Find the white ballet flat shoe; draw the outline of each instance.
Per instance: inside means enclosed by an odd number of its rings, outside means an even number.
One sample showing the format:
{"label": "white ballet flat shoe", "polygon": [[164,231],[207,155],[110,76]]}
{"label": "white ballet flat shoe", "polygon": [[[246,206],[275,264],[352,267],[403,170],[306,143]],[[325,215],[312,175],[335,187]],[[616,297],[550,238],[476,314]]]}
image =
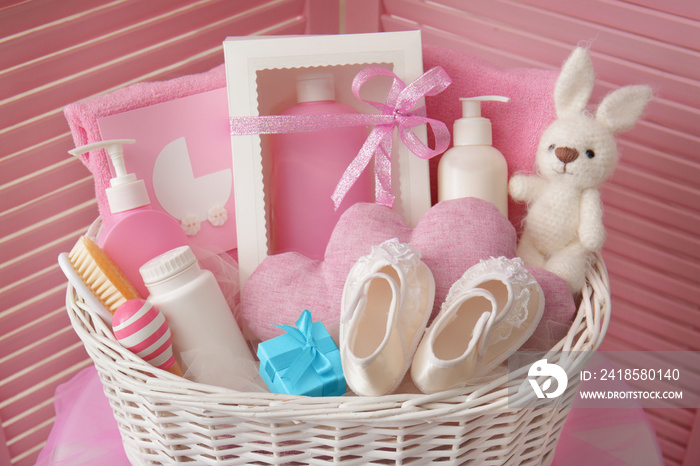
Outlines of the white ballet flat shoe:
{"label": "white ballet flat shoe", "polygon": [[419,253],[406,244],[399,243],[396,238],[373,247],[370,254],[359,259],[350,271],[344,287],[341,306],[340,343],[341,360],[347,384],[357,395],[376,396],[391,393],[397,388],[410,366],[413,355],[424,332],[432,309],[435,293],[435,285],[432,273],[420,259]]}
{"label": "white ballet flat shoe", "polygon": [[426,394],[459,387],[478,377],[486,376],[522,346],[536,329],[544,310],[544,296],[540,286],[519,258],[513,259],[501,257],[485,260],[472,267],[451,287],[438,315],[417,349],[411,369],[412,379],[418,388]]}

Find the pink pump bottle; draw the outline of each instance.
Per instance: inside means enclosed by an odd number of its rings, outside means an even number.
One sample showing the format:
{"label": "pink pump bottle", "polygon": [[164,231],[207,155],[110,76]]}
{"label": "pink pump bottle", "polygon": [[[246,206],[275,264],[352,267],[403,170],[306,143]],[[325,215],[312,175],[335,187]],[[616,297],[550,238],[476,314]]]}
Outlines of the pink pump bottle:
{"label": "pink pump bottle", "polygon": [[150,201],[144,181],[136,178],[135,174],[126,172],[122,145],[134,143],[134,139],[100,141],[68,151],[74,156],[96,149],[105,149],[112,161],[116,176],[110,180],[110,187],[105,190],[112,216],[103,226],[97,243],[120,268],[142,297],[146,298],[149,294],[138,268],[159,255],[177,247],[189,245],[187,237],[179,223],[168,214],[151,208]]}
{"label": "pink pump bottle", "polygon": [[[347,167],[358,153],[367,137],[367,130],[363,127],[348,127],[319,131],[271,135],[272,171],[272,222],[274,226],[271,237],[272,253],[296,251],[312,259],[322,259],[330,236],[341,214],[356,202],[373,202],[373,170],[366,170],[348,192],[338,210],[334,210],[331,195]],[[287,115],[358,113],[352,106],[335,101],[334,79],[331,73],[301,74],[297,79],[297,104],[281,113]]]}

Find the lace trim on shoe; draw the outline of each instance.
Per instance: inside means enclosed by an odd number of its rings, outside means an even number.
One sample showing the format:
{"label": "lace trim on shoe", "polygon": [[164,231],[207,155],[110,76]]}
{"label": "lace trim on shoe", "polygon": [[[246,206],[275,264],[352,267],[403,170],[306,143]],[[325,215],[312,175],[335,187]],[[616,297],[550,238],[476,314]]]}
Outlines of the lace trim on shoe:
{"label": "lace trim on shoe", "polygon": [[515,328],[520,328],[527,319],[529,314],[528,308],[530,296],[530,290],[527,288],[523,288],[517,297],[513,298],[516,305],[500,323],[496,324],[489,339],[489,344],[494,344],[505,339],[509,338]]}
{"label": "lace trim on shoe", "polygon": [[526,268],[522,259],[518,257],[511,259],[502,256],[497,258],[493,258],[490,260],[481,262],[489,262],[493,268],[493,272],[500,273],[511,283],[515,285],[528,286],[536,282],[534,278]]}
{"label": "lace trim on shoe", "polygon": [[531,294],[530,287],[536,284],[536,281],[529,271],[525,268],[525,264],[521,258],[508,259],[504,257],[500,257],[491,260],[492,267],[505,277],[512,285],[514,295],[513,298],[513,307],[507,315],[503,316],[502,320],[498,319],[491,336],[489,338],[489,344],[493,344],[509,338],[513,330],[521,327],[524,322],[528,319]]}
{"label": "lace trim on shoe", "polygon": [[414,265],[421,259],[421,255],[419,251],[412,248],[410,244],[406,243],[400,243],[398,238],[393,238],[383,242],[379,245],[373,245],[371,248],[371,253],[365,257],[378,258],[383,258],[393,265],[398,266],[406,263],[410,263]]}
{"label": "lace trim on shoe", "polygon": [[493,316],[485,327],[483,337],[480,344],[479,352],[482,353],[486,347],[509,338],[515,328],[519,328],[527,321],[529,314],[529,307],[531,296],[530,287],[537,284],[535,279],[525,267],[523,260],[518,257],[511,259],[501,256],[482,260],[471,268],[469,272],[454,284],[448,295],[448,299],[442,306],[446,309],[453,305],[460,295],[473,287],[474,282],[482,278],[495,277],[510,284],[513,292],[512,300],[513,306],[508,312]]}
{"label": "lace trim on shoe", "polygon": [[526,268],[522,259],[518,257],[510,259],[503,256],[499,257],[493,257],[483,260],[471,267],[465,276],[456,283],[462,283],[466,286],[481,277],[489,275],[495,275],[505,279],[512,284],[526,287],[537,282]]}

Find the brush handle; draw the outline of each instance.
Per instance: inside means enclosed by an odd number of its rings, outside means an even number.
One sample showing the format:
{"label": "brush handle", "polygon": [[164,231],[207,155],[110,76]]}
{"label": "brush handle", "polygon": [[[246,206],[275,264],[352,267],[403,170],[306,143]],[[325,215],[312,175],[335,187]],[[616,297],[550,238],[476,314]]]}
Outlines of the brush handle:
{"label": "brush handle", "polygon": [[103,321],[108,325],[112,324],[113,316],[108,310],[83,281],[71,263],[69,259],[68,253],[64,252],[58,256],[58,262],[61,269],[77,293],[85,302],[92,311],[96,312]]}
{"label": "brush handle", "polygon": [[141,299],[132,299],[121,305],[114,314],[112,323],[114,335],[121,344],[130,351],[156,367],[166,370],[176,375],[184,376],[175,359],[173,353],[171,333],[167,322],[163,314],[148,301]]}

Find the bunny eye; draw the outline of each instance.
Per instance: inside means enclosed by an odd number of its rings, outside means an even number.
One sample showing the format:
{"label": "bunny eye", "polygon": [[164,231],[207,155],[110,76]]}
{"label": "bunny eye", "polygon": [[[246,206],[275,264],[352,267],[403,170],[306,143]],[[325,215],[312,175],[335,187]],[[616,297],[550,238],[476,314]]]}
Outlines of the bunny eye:
{"label": "bunny eye", "polygon": [[595,154],[593,150],[588,150],[586,151],[586,155],[589,159],[593,159],[595,156]]}
{"label": "bunny eye", "polygon": [[555,148],[556,147],[555,144],[551,144],[548,148],[549,151],[553,151]]}

